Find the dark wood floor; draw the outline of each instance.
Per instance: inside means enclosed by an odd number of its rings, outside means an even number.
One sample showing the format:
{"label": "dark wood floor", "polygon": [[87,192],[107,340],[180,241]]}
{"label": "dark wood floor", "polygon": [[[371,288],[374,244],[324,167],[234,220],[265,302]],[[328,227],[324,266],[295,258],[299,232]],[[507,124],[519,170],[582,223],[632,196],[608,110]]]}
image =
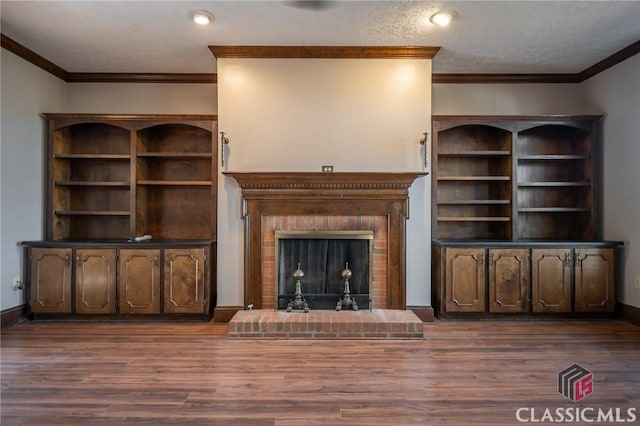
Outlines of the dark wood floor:
{"label": "dark wood floor", "polygon": [[[532,407],[538,420],[549,409],[568,407],[622,408],[621,416],[633,407],[640,420],[640,327],[617,321],[585,322],[441,322],[425,325],[425,341],[243,340],[225,338],[225,326],[209,324],[123,323],[26,323],[2,329],[1,396],[1,425],[218,425],[412,425],[517,424],[516,411],[523,406],[522,416],[530,419]],[[594,373],[594,393],[576,404],[557,393],[557,373],[575,362]]]}

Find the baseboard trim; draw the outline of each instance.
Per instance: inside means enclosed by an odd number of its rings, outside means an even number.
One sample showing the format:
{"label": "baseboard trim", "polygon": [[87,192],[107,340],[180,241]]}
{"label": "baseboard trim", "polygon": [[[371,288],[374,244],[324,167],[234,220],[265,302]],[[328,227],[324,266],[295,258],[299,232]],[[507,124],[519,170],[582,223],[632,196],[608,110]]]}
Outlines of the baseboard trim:
{"label": "baseboard trim", "polygon": [[435,322],[434,309],[430,306],[407,306],[407,309],[413,311],[416,316],[423,322]]}
{"label": "baseboard trim", "polygon": [[640,308],[620,303],[617,303],[616,310],[616,316],[620,319],[635,325],[640,326]]}
{"label": "baseboard trim", "polygon": [[27,305],[23,304],[15,307],[9,308],[0,312],[0,327],[4,328],[22,321],[28,319],[27,309]]}
{"label": "baseboard trim", "polygon": [[216,306],[214,310],[214,316],[213,323],[228,323],[238,311],[245,309],[243,306]]}

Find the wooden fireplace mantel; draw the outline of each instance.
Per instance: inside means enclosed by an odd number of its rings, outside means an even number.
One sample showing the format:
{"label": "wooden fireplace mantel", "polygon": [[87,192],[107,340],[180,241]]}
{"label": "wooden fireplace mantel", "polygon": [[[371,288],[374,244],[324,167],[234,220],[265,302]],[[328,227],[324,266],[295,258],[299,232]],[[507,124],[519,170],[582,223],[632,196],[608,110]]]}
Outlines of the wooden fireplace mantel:
{"label": "wooden fireplace mantel", "polygon": [[243,206],[243,217],[245,221],[245,306],[252,303],[255,309],[262,308],[262,270],[261,266],[262,216],[314,215],[353,216],[387,216],[388,247],[387,272],[387,309],[406,309],[406,221],[408,213],[409,188],[416,179],[428,173],[422,172],[222,172],[237,181],[242,190]]}
{"label": "wooden fireplace mantel", "polygon": [[424,172],[223,172],[224,175],[232,176],[238,183],[242,189],[353,189],[357,190],[368,189],[408,189],[416,178],[428,174]]}

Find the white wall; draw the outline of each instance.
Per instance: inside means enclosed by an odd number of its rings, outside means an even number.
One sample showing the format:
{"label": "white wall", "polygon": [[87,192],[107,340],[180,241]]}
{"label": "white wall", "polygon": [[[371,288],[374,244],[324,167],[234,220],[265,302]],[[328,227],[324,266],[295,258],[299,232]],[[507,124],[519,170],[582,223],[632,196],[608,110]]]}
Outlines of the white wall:
{"label": "white wall", "polygon": [[12,291],[13,279],[21,276],[22,249],[17,245],[18,241],[43,239],[43,146],[46,126],[39,114],[46,112],[59,112],[64,110],[66,103],[66,84],[61,80],[27,62],[5,49],[1,49],[1,117],[0,152],[0,309],[6,309],[26,303],[23,291]]}
{"label": "white wall", "polygon": [[640,92],[640,54],[631,58],[582,83],[581,88],[591,103],[607,113],[603,129],[604,147],[604,202],[603,223],[605,239],[624,241],[625,245],[622,265],[623,271],[623,283],[618,294],[618,300],[625,304],[640,308],[640,290],[635,288],[635,279],[640,280]]}
{"label": "white wall", "polygon": [[[430,92],[431,60],[397,59],[218,59],[218,78],[219,130],[226,132],[230,140],[226,171],[320,171],[322,165],[333,165],[336,171],[420,171],[422,166],[419,141],[424,131],[430,131]],[[243,305],[243,223],[240,217],[240,189],[232,178],[221,175],[219,179],[219,212],[218,243],[225,249],[218,252],[218,306]],[[407,223],[407,304],[412,305],[430,305],[430,176],[417,179],[410,190],[411,219]]]}

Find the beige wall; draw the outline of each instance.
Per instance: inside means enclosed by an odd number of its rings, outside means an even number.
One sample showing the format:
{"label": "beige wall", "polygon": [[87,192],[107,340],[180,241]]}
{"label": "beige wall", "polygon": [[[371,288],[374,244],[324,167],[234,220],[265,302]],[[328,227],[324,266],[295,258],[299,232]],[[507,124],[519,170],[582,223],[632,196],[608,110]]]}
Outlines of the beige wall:
{"label": "beige wall", "polygon": [[622,273],[618,296],[620,302],[640,308],[640,289],[635,288],[635,281],[640,279],[640,95],[640,55],[637,55],[582,83],[581,87],[587,99],[601,110],[606,112],[603,129],[604,149],[604,191],[603,216],[604,238],[625,242],[620,268]]}
{"label": "beige wall", "polygon": [[43,174],[44,170],[43,155],[43,143],[45,136],[45,123],[39,115],[43,112],[59,112],[65,109],[66,101],[66,88],[64,82],[18,57],[5,49],[1,49],[1,92],[0,180],[0,289],[1,311],[25,303],[23,291],[12,291],[13,279],[21,276],[21,248],[15,243],[19,241],[43,239]]}
{"label": "beige wall", "polygon": [[[226,132],[230,140],[226,171],[320,171],[322,165],[333,165],[337,171],[422,171],[419,142],[423,132],[430,130],[430,60],[378,59],[218,59],[218,76],[219,130]],[[243,303],[243,223],[240,217],[240,190],[233,179],[221,175],[219,181],[219,245],[225,249],[218,252],[218,305],[238,305]],[[407,302],[411,305],[430,305],[430,231],[430,181],[428,177],[417,179],[410,191],[411,218],[407,224]]]}
{"label": "beige wall", "polygon": [[432,88],[433,98],[433,115],[556,115],[594,113],[594,108],[585,102],[580,85],[576,84],[434,84]]}
{"label": "beige wall", "polygon": [[217,114],[217,86],[210,84],[139,83],[72,83],[67,85],[68,95],[68,101],[67,112],[75,113],[154,114]]}

